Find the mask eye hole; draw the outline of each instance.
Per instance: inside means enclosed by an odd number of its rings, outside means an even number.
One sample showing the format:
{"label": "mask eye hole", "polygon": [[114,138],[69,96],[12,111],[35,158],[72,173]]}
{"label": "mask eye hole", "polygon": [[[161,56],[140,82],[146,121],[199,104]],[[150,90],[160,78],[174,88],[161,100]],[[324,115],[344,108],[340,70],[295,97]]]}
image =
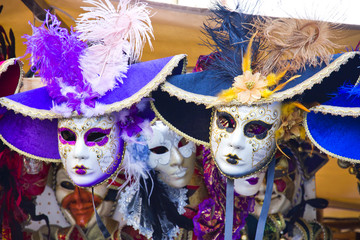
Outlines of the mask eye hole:
{"label": "mask eye hole", "polygon": [[251,138],[255,136],[258,139],[264,139],[267,135],[268,132],[271,128],[273,126],[262,121],[251,121],[244,126],[244,135]]}
{"label": "mask eye hole", "polygon": [[158,146],[158,147],[151,148],[150,151],[156,154],[163,154],[169,151],[168,150],[166,147],[162,146]]}
{"label": "mask eye hole", "polygon": [[180,148],[188,144],[190,142],[184,138],[180,139],[180,140],[178,144],[178,148]]}
{"label": "mask eye hole", "polygon": [[84,137],[85,143],[88,146],[95,146],[93,145],[103,146],[107,143],[109,139],[108,135],[110,134],[111,130],[112,129],[104,129],[106,130],[99,128],[94,128],[92,129],[91,129],[87,132],[86,133]]}
{"label": "mask eye hole", "polygon": [[88,135],[86,140],[89,142],[99,142],[103,140],[107,135],[105,133],[97,132],[93,132]]}
{"label": "mask eye hole", "polygon": [[61,128],[63,129],[59,129],[60,136],[59,137],[60,141],[65,144],[66,143],[71,143],[75,144],[76,140],[76,134],[72,131],[71,130],[66,128]]}
{"label": "mask eye hole", "polygon": [[68,190],[74,190],[75,188],[75,187],[71,182],[67,181],[63,181],[60,183],[61,187],[62,187]]}
{"label": "mask eye hole", "polygon": [[225,112],[217,112],[216,114],[217,118],[216,123],[219,129],[224,129],[228,132],[233,132],[236,127],[236,122],[232,115],[229,114]]}

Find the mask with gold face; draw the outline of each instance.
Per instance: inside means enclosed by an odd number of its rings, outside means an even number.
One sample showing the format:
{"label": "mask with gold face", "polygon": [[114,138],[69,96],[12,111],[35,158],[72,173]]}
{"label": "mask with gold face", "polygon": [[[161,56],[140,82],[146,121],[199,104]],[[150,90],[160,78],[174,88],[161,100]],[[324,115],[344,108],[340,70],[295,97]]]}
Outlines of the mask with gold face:
{"label": "mask with gold face", "polygon": [[270,158],[272,158],[275,151],[275,132],[278,128],[280,123],[280,103],[276,102],[268,105],[250,106],[241,106],[217,107],[213,117],[211,128],[211,135],[210,139],[211,149],[217,166],[222,173],[228,177],[233,178],[240,178],[248,176],[262,169],[268,163]]}
{"label": "mask with gold face", "polygon": [[58,123],[58,137],[59,151],[63,165],[68,175],[75,185],[82,187],[89,187],[101,183],[115,173],[120,165],[124,142],[120,137],[120,129],[115,119],[112,115],[105,115],[105,116],[89,118],[82,118],[60,119]]}

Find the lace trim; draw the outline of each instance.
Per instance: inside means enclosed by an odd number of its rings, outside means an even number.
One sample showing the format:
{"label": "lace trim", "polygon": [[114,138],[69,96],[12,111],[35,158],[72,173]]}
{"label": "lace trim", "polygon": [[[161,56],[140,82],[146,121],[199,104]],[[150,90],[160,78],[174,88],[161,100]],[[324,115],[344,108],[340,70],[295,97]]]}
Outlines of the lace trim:
{"label": "lace trim", "polygon": [[358,159],[354,159],[342,156],[336,154],[331,152],[324,148],[318,143],[317,142],[311,134],[309,128],[308,129],[307,118],[307,112],[304,118],[303,123],[307,135],[310,140],[320,151],[325,153],[326,154],[338,159],[354,163],[359,163],[360,160]]}
{"label": "lace trim", "polygon": [[[182,72],[184,72],[187,60],[186,54],[181,54],[173,57],[155,77],[139,91],[128,98],[124,100],[107,105],[105,105],[104,110],[104,115],[122,110],[122,109],[127,108],[140,101],[143,97],[147,96],[154,90],[163,82],[165,81],[167,76],[171,74],[174,68],[178,66],[183,59],[185,63],[183,65]],[[30,107],[6,98],[0,98],[0,105],[23,115],[31,117],[33,119],[35,118],[40,119],[44,119],[65,118],[61,115],[53,112],[49,110],[43,110]],[[77,114],[74,114],[70,117],[77,117]]]}
{"label": "lace trim", "polygon": [[[276,92],[268,98],[263,98],[251,104],[247,104],[241,103],[235,100],[228,105],[257,105],[275,102],[278,101],[280,102],[286,99],[290,98],[307,90],[312,88],[316,84],[322,83],[323,79],[331,75],[331,73],[339,71],[341,65],[346,64],[348,60],[353,58],[357,55],[359,55],[359,52],[346,52],[339,57],[327,66],[315,74],[294,87],[281,92]],[[184,100],[187,102],[192,102],[198,105],[203,104],[207,106],[214,104],[218,97],[209,96],[198,94],[192,93],[181,89],[167,82],[160,88],[164,91],[167,92],[172,96],[176,96],[179,100]]]}
{"label": "lace trim", "polygon": [[346,117],[346,116],[359,117],[360,115],[360,107],[342,107],[326,105],[320,105],[309,109],[312,111],[316,113],[330,114],[332,115]]}
{"label": "lace trim", "polygon": [[[206,147],[210,147],[210,144],[211,143],[200,140],[194,138],[181,131],[174,126],[164,118],[156,108],[156,107],[153,101],[150,101],[151,107],[155,114],[158,119],[159,119],[173,131],[179,135],[187,139],[188,140],[193,142],[199,145],[203,145]],[[150,97],[151,99],[151,94]]]}
{"label": "lace trim", "polygon": [[140,224],[141,210],[141,201],[138,201],[135,203],[131,213],[129,215],[129,211],[128,207],[138,190],[139,185],[137,184],[133,184],[127,187],[126,187],[124,191],[120,193],[120,197],[118,200],[118,210],[122,215],[127,224],[131,226],[136,230],[139,230],[139,233],[145,236],[149,239],[151,238],[153,233],[153,229],[152,228],[148,228],[142,227]]}
{"label": "lace trim", "polygon": [[182,215],[183,214],[186,212],[185,207],[188,204],[186,203],[187,199],[188,199],[186,193],[187,195],[188,190],[185,188],[177,188],[171,187],[159,179],[163,184],[166,191],[169,197],[170,201],[172,201],[177,207],[178,212]]}

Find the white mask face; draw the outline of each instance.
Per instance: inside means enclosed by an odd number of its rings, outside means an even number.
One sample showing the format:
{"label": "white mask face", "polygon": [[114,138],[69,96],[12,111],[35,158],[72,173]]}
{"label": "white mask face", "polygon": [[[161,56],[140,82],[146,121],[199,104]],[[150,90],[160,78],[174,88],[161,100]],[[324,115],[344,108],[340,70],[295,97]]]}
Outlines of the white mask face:
{"label": "white mask face", "polygon": [[217,108],[212,121],[210,143],[213,156],[218,167],[223,174],[229,177],[238,178],[250,175],[265,166],[272,156],[275,150],[275,132],[278,128],[280,124],[280,103],[273,103],[268,105],[252,106],[241,106],[221,107]]}
{"label": "white mask face", "polygon": [[248,177],[244,178],[239,178],[234,180],[234,191],[243,196],[252,196],[256,194],[259,190],[261,185],[262,185],[266,172],[267,168],[263,170]]}
{"label": "white mask face", "polygon": [[150,166],[159,172],[159,176],[164,182],[172,187],[179,188],[186,186],[190,181],[194,172],[196,156],[196,149],[195,144],[178,135],[172,131],[160,121],[157,121],[152,127],[153,135],[147,139],[147,143],[150,150],[149,161]]}
{"label": "white mask face", "polygon": [[81,187],[88,187],[93,186],[102,182],[116,172],[121,161],[121,156],[124,143],[120,138],[120,130],[112,116],[103,116],[102,117],[84,118],[60,119],[58,125],[59,150],[62,162],[69,176],[75,184]]}

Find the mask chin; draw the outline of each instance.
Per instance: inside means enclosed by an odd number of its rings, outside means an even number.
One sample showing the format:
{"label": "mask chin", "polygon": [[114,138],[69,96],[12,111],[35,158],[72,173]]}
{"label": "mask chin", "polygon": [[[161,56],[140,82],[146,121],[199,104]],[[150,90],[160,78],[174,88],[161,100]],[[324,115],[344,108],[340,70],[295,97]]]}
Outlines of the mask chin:
{"label": "mask chin", "polygon": [[275,136],[275,132],[280,125],[280,119],[281,107],[280,103],[275,103],[256,106],[240,106],[218,107],[215,111],[212,118],[210,142],[212,155],[219,170],[226,176],[232,178],[239,178],[246,177],[264,168],[273,157],[276,149]]}
{"label": "mask chin", "polygon": [[235,192],[243,196],[252,196],[259,192],[261,186],[264,180],[265,174],[266,174],[266,170],[264,170],[259,172],[248,177],[235,179],[234,182],[234,188]]}

